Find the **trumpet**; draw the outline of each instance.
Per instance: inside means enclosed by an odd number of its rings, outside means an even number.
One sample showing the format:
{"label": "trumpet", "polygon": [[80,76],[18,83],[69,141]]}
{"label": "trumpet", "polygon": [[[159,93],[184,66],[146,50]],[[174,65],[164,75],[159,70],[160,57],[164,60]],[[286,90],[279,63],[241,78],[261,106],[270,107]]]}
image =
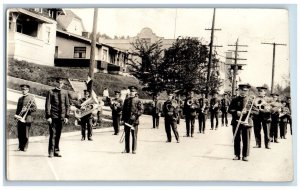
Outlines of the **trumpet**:
{"label": "trumpet", "polygon": [[[237,134],[237,132],[241,123],[242,124],[245,126],[249,126],[248,119],[249,121],[249,117],[255,101],[255,96],[248,96],[247,100],[246,101],[245,105],[242,110],[242,112],[239,118],[237,126],[235,130],[233,138],[233,143],[234,141],[234,140]],[[243,112],[248,112],[246,117],[243,121],[242,119],[244,115]]]}

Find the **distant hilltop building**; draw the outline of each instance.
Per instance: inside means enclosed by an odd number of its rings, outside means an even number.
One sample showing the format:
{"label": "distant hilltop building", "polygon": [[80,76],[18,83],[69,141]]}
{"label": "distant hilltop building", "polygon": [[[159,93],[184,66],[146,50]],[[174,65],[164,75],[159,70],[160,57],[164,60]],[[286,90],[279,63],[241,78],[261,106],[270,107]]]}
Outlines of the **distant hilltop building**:
{"label": "distant hilltop building", "polygon": [[108,39],[100,38],[99,41],[100,43],[104,43],[113,47],[114,47],[129,51],[129,52],[133,50],[132,47],[131,43],[133,43],[138,39],[144,40],[149,43],[154,43],[160,40],[162,41],[162,48],[165,49],[166,49],[172,46],[173,42],[175,42],[176,39],[165,39],[164,37],[160,37],[155,34],[149,27],[144,27],[137,35],[133,37],[129,37],[128,39]]}

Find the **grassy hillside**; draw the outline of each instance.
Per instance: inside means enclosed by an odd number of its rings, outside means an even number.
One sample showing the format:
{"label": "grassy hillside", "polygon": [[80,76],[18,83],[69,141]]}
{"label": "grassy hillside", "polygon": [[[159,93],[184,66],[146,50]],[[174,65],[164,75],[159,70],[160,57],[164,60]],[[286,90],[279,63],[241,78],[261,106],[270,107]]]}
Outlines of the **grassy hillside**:
{"label": "grassy hillside", "polygon": [[[58,77],[65,78],[86,80],[88,75],[88,68],[80,68],[60,67],[44,66],[24,61],[20,61],[12,59],[8,60],[7,76],[10,76],[39,83],[46,85],[53,86],[53,81],[49,81],[49,78],[54,77]],[[105,86],[109,88],[109,92],[112,96],[115,90],[120,90],[124,87],[127,87],[131,85],[135,85],[139,87],[139,91],[140,97],[145,99],[149,98],[147,94],[141,90],[141,86],[139,85],[139,81],[132,77],[127,77],[123,76],[100,73],[95,73],[94,90],[98,95],[102,95]],[[64,88],[67,90],[71,90],[72,89],[70,84],[66,84]],[[10,87],[18,90],[18,85],[11,85]]]}

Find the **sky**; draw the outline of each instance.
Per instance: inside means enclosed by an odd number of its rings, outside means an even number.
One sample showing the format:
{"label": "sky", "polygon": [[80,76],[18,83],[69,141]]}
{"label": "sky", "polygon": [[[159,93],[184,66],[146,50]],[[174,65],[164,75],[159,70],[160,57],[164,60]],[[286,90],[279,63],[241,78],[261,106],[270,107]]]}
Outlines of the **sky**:
{"label": "sky", "polygon": [[[239,50],[245,50],[249,52],[239,53],[239,57],[248,59],[237,63],[247,64],[239,74],[241,80],[255,86],[266,84],[271,87],[273,45],[263,45],[262,42],[287,44],[287,46],[276,46],[274,86],[278,84],[286,86],[286,78],[289,79],[289,72],[290,68],[289,61],[289,42],[288,19],[288,11],[283,9],[230,9],[216,8],[215,28],[220,28],[222,31],[215,31],[214,44],[223,46],[216,49],[219,55],[220,61],[225,61],[225,53],[229,50],[234,50],[234,47],[227,46],[233,44],[239,39],[239,44],[248,45],[248,47],[240,47]],[[145,27],[149,27],[158,36],[168,39],[173,39],[179,36],[188,36],[202,38],[203,41],[209,43],[210,39],[210,32],[204,29],[211,28],[212,22],[213,9],[201,8],[130,8],[99,8],[97,31],[101,33],[105,33],[111,37],[118,36],[135,36]],[[87,31],[91,32],[93,24],[93,9],[70,9],[75,13],[83,20],[84,26]]]}

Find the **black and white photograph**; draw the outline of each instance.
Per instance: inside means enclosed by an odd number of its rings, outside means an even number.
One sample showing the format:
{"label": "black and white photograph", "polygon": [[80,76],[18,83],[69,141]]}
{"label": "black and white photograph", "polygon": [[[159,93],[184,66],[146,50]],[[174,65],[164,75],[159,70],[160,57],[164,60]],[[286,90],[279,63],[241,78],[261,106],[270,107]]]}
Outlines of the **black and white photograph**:
{"label": "black and white photograph", "polygon": [[118,182],[165,182],[267,182],[286,183],[295,181],[295,143],[296,125],[291,123],[294,119],[292,105],[296,101],[291,74],[289,10],[281,8],[189,7],[89,7],[91,8],[47,6],[31,7],[11,6],[6,9],[5,47],[6,78],[5,143],[5,177],[8,182],[70,182],[75,181]]}

